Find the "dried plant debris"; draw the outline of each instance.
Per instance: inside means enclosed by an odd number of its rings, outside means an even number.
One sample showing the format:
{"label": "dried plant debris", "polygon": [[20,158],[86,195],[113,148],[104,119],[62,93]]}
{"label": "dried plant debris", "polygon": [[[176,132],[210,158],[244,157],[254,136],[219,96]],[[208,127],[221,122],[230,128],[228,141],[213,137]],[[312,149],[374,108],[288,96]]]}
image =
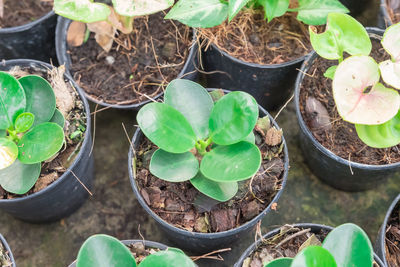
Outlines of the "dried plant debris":
{"label": "dried plant debris", "polygon": [[5,249],[2,243],[0,241],[0,266],[5,267],[11,267],[12,265],[12,264],[11,260],[9,256],[9,252],[5,250]]}
{"label": "dried plant debris", "polygon": [[400,0],[386,0],[387,9],[391,20],[393,24],[394,24],[400,21]]}
{"label": "dried plant debris", "polygon": [[400,205],[397,205],[393,211],[389,219],[388,223],[386,227],[386,240],[385,245],[386,257],[389,267],[396,267],[400,266]]}
{"label": "dried plant debris", "polygon": [[157,248],[145,247],[143,242],[137,242],[132,244],[127,245],[135,259],[137,264],[138,264],[145,259],[148,255],[153,254],[161,250]]}

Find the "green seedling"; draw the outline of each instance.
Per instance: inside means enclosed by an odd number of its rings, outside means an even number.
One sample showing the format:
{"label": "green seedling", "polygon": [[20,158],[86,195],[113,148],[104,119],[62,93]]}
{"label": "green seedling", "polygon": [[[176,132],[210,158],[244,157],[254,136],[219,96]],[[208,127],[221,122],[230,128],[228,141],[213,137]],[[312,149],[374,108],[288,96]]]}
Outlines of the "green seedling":
{"label": "green seedling", "polygon": [[98,234],[99,235],[94,235],[87,239],[81,247],[78,254],[76,266],[79,267],[137,267],[135,266],[144,267],[173,267],[177,266],[186,267],[196,267],[196,264],[187,256],[186,256],[182,250],[175,248],[168,248],[167,250],[159,251],[149,255],[142,260],[140,264],[137,265],[136,261],[130,250],[121,242],[117,239],[108,235]]}
{"label": "green seedling", "polygon": [[[370,55],[372,47],[368,34],[363,26],[353,18],[345,14],[333,13],[328,16],[326,31],[319,34],[310,26],[310,37],[312,45],[317,53],[322,57],[333,60],[338,60],[339,65],[331,67],[324,73],[327,78],[333,79],[332,86],[333,94],[338,112],[343,119],[355,125],[358,136],[368,146],[376,148],[384,148],[394,146],[400,143],[400,94],[394,89],[400,89],[400,24],[393,25],[387,29],[381,42],[384,49],[391,55],[391,59],[378,64]],[[352,55],[343,61],[344,51]],[[380,81],[381,75],[384,82],[394,88],[388,88]]]}
{"label": "green seedling", "polygon": [[0,72],[0,184],[6,191],[17,194],[23,194],[30,190],[36,182],[40,174],[41,166],[41,162],[52,158],[62,147],[64,140],[64,117],[56,108],[56,101],[54,92],[50,84],[40,76],[30,75],[23,77],[18,80],[8,73]]}
{"label": "green seedling", "polygon": [[164,103],[151,103],[146,105],[138,112],[137,119],[139,126],[147,138],[160,148],[151,156],[150,167],[150,172],[159,178],[171,182],[181,182],[190,180],[194,187],[204,194],[219,201],[226,201],[230,199],[238,192],[238,181],[245,180],[253,176],[259,169],[261,162],[261,154],[258,148],[254,143],[254,136],[253,131],[259,116],[258,106],[254,98],[246,93],[238,91],[229,93],[218,100],[215,104],[207,90],[198,84],[187,80],[176,79],[172,81],[167,87],[165,92]]}
{"label": "green seedling", "polygon": [[314,25],[322,25],[326,23],[327,15],[332,12],[341,12],[345,13],[349,12],[347,8],[342,5],[339,0],[298,0],[298,8],[289,8],[290,0],[232,0],[228,1],[222,0],[179,0],[169,12],[165,18],[177,20],[191,27],[207,28],[217,26],[224,22],[228,17],[230,22],[244,7],[261,8],[264,10],[265,18],[269,21],[276,17],[282,16],[287,12],[297,12],[297,19],[307,24]]}
{"label": "green seedling", "polygon": [[264,266],[266,267],[343,267],[354,266],[373,267],[373,251],[371,243],[366,233],[361,228],[354,224],[348,223],[339,226],[332,230],[327,236],[321,246],[313,246],[311,245],[304,248],[293,258],[282,258],[274,260]]}

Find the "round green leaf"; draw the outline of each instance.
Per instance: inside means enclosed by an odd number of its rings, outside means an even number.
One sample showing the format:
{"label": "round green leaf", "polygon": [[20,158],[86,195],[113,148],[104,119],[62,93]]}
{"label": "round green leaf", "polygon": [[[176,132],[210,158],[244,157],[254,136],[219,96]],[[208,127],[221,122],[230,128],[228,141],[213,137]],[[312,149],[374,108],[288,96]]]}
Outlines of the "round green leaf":
{"label": "round green leaf", "polygon": [[201,161],[200,170],[205,177],[211,180],[219,182],[230,182],[244,180],[254,175],[259,169],[261,162],[261,154],[257,146],[248,142],[243,141],[241,142],[227,146],[218,146],[206,154]]}
{"label": "round green leaf", "polygon": [[35,184],[40,175],[41,167],[41,163],[31,164],[23,164],[17,159],[12,165],[7,168],[0,171],[0,185],[7,191],[11,193],[18,194],[24,194],[28,192]]}
{"label": "round green leaf", "polygon": [[53,122],[58,124],[59,125],[63,128],[65,124],[65,119],[62,113],[57,109],[55,109],[55,111],[52,118],[51,118],[49,122]]}
{"label": "round green leaf", "polygon": [[[290,267],[337,267],[334,257],[329,253],[329,251],[319,246],[309,246],[298,253],[293,260]],[[352,265],[355,266],[365,266],[363,265]],[[343,265],[338,265],[341,266]]]}
{"label": "round green leaf", "polygon": [[31,128],[34,122],[35,118],[35,117],[32,113],[26,112],[21,114],[16,118],[15,122],[14,127],[17,132],[20,133],[24,132],[30,129],[30,126]]}
{"label": "round green leaf", "polygon": [[255,144],[255,136],[253,130],[248,136],[243,139],[243,141],[245,141],[249,142],[253,144]]}
{"label": "round green leaf", "polygon": [[135,259],[129,249],[121,242],[117,239],[108,235],[98,234],[99,235],[94,235],[89,238],[84,242],[79,251],[77,259],[77,267],[135,267],[136,265]]}
{"label": "round green leaf", "polygon": [[382,78],[388,85],[392,86],[397,89],[400,89],[400,62],[392,62],[391,60],[387,60],[380,63],[379,64],[379,68],[381,72]]}
{"label": "round green leaf", "polygon": [[91,23],[99,21],[103,21],[107,19],[111,12],[110,8],[108,5],[101,3],[95,3],[91,0],[54,0],[54,9],[55,13],[59,15],[70,19],[76,21],[80,21],[86,23]]}
{"label": "round green leaf", "polygon": [[294,10],[298,11],[297,19],[307,24],[312,25],[321,25],[326,24],[328,15],[332,13],[338,12],[337,14],[343,13],[347,13],[350,11],[338,0],[298,0],[299,7]]}
{"label": "round green leaf", "polygon": [[25,93],[21,85],[13,76],[9,74],[4,72],[0,72],[0,129],[7,129],[12,126],[17,116],[25,111],[26,101]]}
{"label": "round green leaf", "polygon": [[16,144],[12,141],[6,138],[2,137],[0,137],[0,170],[4,169],[8,167],[14,163],[17,158],[18,154],[18,148]]}
{"label": "round green leaf", "polygon": [[0,129],[0,137],[6,137],[7,135],[7,131],[5,130]]}
{"label": "round green leaf", "polygon": [[163,180],[171,182],[182,182],[190,179],[194,177],[197,173],[199,169],[199,163],[197,159],[191,152],[179,153],[179,154],[167,152],[161,149],[157,149],[152,156],[150,163],[150,172],[154,175]]}
{"label": "round green leaf", "polygon": [[164,98],[165,104],[170,105],[184,115],[185,117],[191,125],[196,135],[200,139],[205,139],[208,135],[208,122],[214,103],[211,97],[205,88],[198,84],[189,80],[177,79],[169,83],[164,94]]}
{"label": "round green leaf", "polygon": [[147,15],[159,12],[168,8],[174,4],[174,0],[113,0],[112,2],[115,10],[119,15],[129,17],[140,16]]}
{"label": "round green leaf", "polygon": [[398,23],[387,28],[383,36],[381,43],[384,48],[391,56],[392,61],[395,62],[399,62],[400,60],[400,24]]}
{"label": "round green leaf", "polygon": [[349,223],[338,226],[334,229],[328,234],[323,243],[323,248],[327,249],[331,253],[335,259],[338,266],[343,267],[362,266],[368,267],[372,267],[373,263],[373,251],[371,243],[367,235],[361,228],[356,225]]}
{"label": "round green leaf", "polygon": [[190,180],[192,184],[197,190],[211,198],[215,199],[221,202],[225,202],[235,196],[238,190],[238,182],[216,182],[206,178],[201,172],[198,172],[196,176]]}
{"label": "round green leaf", "polygon": [[141,108],[137,115],[137,121],[141,129],[146,136],[148,138],[156,145],[160,148],[168,152],[175,153],[182,153],[188,151],[194,147],[196,140],[196,136],[191,126],[185,117],[180,112],[168,105],[160,103],[150,103]]}
{"label": "round green leaf", "polygon": [[244,92],[236,91],[228,94],[221,98],[215,105],[212,110],[209,121],[210,136],[215,143],[221,145],[228,145],[236,143],[242,140],[251,133],[257,121],[259,112],[256,100],[250,95]]}
{"label": "round green leaf", "polygon": [[44,122],[47,122],[53,117],[56,106],[56,100],[55,95],[53,89],[49,83],[43,78],[39,76],[35,75],[30,75],[22,77],[18,80],[22,86],[25,92],[26,96],[26,107],[25,111],[34,114],[35,120],[33,126],[35,126]]}
{"label": "round green leaf", "polygon": [[139,264],[139,267],[178,267],[176,266],[183,267],[196,267],[195,263],[187,256],[181,251],[176,251],[178,250],[170,248],[164,251],[160,251],[149,255]]}
{"label": "round green leaf", "polygon": [[57,153],[61,148],[63,144],[64,140],[64,133],[62,128],[56,123],[47,122],[41,124],[34,127],[28,132],[23,136],[18,144],[19,149],[19,153],[18,158],[22,163],[29,164],[39,163],[48,159]]}
{"label": "round green leaf", "polygon": [[289,5],[289,0],[262,0],[258,1],[261,6],[262,4],[265,13],[265,17],[267,18],[269,22],[276,17],[282,16],[283,15],[287,12]]}
{"label": "round green leaf", "polygon": [[293,260],[292,258],[285,258],[287,257],[283,258],[276,259],[270,262],[263,267],[290,267]]}

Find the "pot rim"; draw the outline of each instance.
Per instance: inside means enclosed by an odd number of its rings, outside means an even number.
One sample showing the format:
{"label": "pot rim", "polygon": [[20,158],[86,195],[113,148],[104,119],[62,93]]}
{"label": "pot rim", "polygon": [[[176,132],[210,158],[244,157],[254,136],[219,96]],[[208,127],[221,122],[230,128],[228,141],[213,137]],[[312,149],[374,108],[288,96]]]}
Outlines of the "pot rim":
{"label": "pot rim", "polygon": [[5,33],[11,33],[22,32],[34,27],[35,26],[38,24],[39,24],[46,20],[50,17],[56,14],[55,13],[52,9],[51,11],[37,19],[31,22],[18,26],[11,27],[5,28],[0,28],[0,34]]}
{"label": "pot rim", "polygon": [[15,267],[16,265],[15,260],[13,256],[13,254],[10,247],[9,246],[9,245],[1,233],[0,235],[0,241],[6,250],[6,251],[10,252],[8,254],[12,263],[12,267]]}
{"label": "pot rim", "polygon": [[[82,143],[81,148],[76,157],[74,161],[62,175],[55,181],[42,190],[26,196],[9,199],[0,199],[0,203],[14,203],[23,202],[40,196],[44,194],[48,191],[57,186],[62,180],[66,179],[71,171],[82,158],[84,151],[82,148],[87,146],[90,138],[86,138],[86,134],[91,132],[91,115],[89,105],[81,89],[77,86],[75,82],[69,75],[70,74],[65,73],[64,78],[71,82],[73,87],[75,88],[84,106],[84,110],[86,117],[86,126],[85,137]],[[49,69],[55,68],[56,67],[47,63],[36,60],[28,59],[14,59],[10,60],[7,60],[0,63],[0,66],[4,66],[8,65],[12,66],[16,66],[27,63],[37,65]]]}

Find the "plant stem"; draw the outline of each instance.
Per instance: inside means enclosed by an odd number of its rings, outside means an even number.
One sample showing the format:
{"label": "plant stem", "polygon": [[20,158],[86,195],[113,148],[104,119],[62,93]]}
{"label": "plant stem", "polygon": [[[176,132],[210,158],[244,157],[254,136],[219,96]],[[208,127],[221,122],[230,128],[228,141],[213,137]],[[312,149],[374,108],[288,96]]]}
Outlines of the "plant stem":
{"label": "plant stem", "polygon": [[204,156],[207,152],[206,148],[212,143],[212,139],[210,138],[209,137],[206,141],[202,140],[198,140],[198,142],[196,142],[195,146],[199,154],[203,156],[203,154]]}

